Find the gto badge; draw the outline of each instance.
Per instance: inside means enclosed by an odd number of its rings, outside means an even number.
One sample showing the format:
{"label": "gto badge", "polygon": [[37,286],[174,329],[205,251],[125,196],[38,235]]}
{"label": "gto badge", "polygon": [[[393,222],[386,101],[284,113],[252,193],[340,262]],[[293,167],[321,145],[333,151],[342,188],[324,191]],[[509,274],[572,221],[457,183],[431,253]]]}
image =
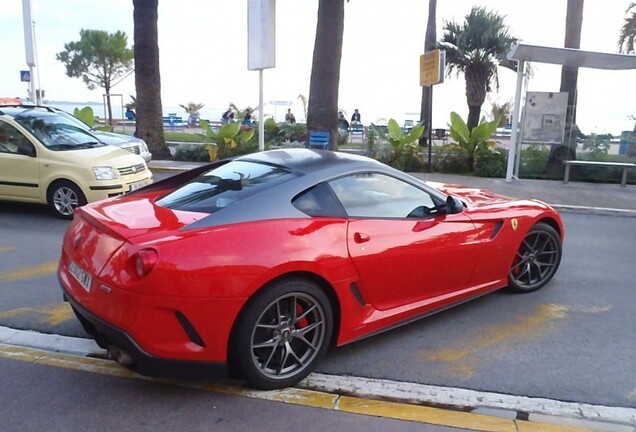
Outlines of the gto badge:
{"label": "gto badge", "polygon": [[514,231],[516,231],[518,228],[518,220],[515,218],[514,217],[511,221],[511,224]]}

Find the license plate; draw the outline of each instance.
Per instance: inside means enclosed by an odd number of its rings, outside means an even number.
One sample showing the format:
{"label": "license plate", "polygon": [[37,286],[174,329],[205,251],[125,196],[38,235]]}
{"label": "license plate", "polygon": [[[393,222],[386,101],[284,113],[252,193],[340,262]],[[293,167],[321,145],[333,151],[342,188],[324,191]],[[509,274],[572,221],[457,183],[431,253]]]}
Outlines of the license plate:
{"label": "license plate", "polygon": [[141,188],[148,185],[149,183],[149,181],[145,180],[147,181],[143,181],[131,184],[129,188],[129,192],[131,192]]}
{"label": "license plate", "polygon": [[72,261],[70,261],[69,266],[69,271],[71,274],[84,289],[88,292],[90,292],[92,279],[92,276]]}

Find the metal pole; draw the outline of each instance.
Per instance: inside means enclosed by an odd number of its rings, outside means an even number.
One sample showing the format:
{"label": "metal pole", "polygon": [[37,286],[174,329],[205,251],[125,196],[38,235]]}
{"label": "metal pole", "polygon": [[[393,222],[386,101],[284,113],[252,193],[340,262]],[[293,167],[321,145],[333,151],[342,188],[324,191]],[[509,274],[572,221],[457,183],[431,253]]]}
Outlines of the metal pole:
{"label": "metal pole", "polygon": [[427,121],[428,125],[428,132],[427,130],[428,137],[427,141],[429,146],[428,151],[428,164],[429,172],[433,173],[432,164],[432,148],[433,144],[432,135],[432,121],[433,115],[432,117],[433,103],[433,90],[434,86],[432,84],[430,87],[430,92],[428,112],[428,117]]}
{"label": "metal pole", "polygon": [[523,80],[525,69],[525,60],[519,60],[517,67],[517,73],[516,90],[512,118],[512,127],[509,150],[507,165],[506,182],[511,182],[513,178],[516,157],[519,125],[519,114]]}
{"label": "metal pole", "polygon": [[259,132],[258,130],[259,136],[259,150],[262,151],[264,150],[264,118],[263,109],[264,111],[263,104],[263,69],[259,69]]}

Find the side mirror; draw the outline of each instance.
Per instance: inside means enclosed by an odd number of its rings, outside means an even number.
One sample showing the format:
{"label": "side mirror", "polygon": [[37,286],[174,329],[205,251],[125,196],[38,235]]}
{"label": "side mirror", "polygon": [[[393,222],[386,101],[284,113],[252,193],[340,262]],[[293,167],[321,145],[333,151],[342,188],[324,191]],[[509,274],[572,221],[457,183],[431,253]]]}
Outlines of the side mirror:
{"label": "side mirror", "polygon": [[464,206],[462,202],[462,201],[457,198],[453,196],[448,196],[446,201],[445,208],[445,212],[448,214],[455,214],[463,212]]}

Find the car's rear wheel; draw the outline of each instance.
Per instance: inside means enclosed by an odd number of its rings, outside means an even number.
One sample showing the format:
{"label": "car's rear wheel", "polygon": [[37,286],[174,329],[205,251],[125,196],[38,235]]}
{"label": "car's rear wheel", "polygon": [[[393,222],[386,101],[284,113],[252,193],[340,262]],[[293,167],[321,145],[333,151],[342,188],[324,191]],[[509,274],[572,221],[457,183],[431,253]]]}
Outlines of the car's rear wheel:
{"label": "car's rear wheel", "polygon": [[561,238],[557,231],[549,225],[544,223],[537,223],[530,230],[524,238],[514,258],[509,273],[509,289],[518,292],[529,292],[534,291],[542,287],[550,281],[558,269],[562,254]]}
{"label": "car's rear wheel", "polygon": [[85,196],[79,187],[70,181],[62,180],[56,182],[50,186],[47,197],[48,204],[55,214],[59,217],[65,219],[71,219],[75,209],[87,203]]}
{"label": "car's rear wheel", "polygon": [[327,296],[317,285],[302,279],[286,279],[267,287],[250,300],[238,319],[233,336],[230,355],[230,360],[240,377],[256,388],[269,389],[288,387],[296,384],[310,373],[328,348],[333,327],[333,312]]}

